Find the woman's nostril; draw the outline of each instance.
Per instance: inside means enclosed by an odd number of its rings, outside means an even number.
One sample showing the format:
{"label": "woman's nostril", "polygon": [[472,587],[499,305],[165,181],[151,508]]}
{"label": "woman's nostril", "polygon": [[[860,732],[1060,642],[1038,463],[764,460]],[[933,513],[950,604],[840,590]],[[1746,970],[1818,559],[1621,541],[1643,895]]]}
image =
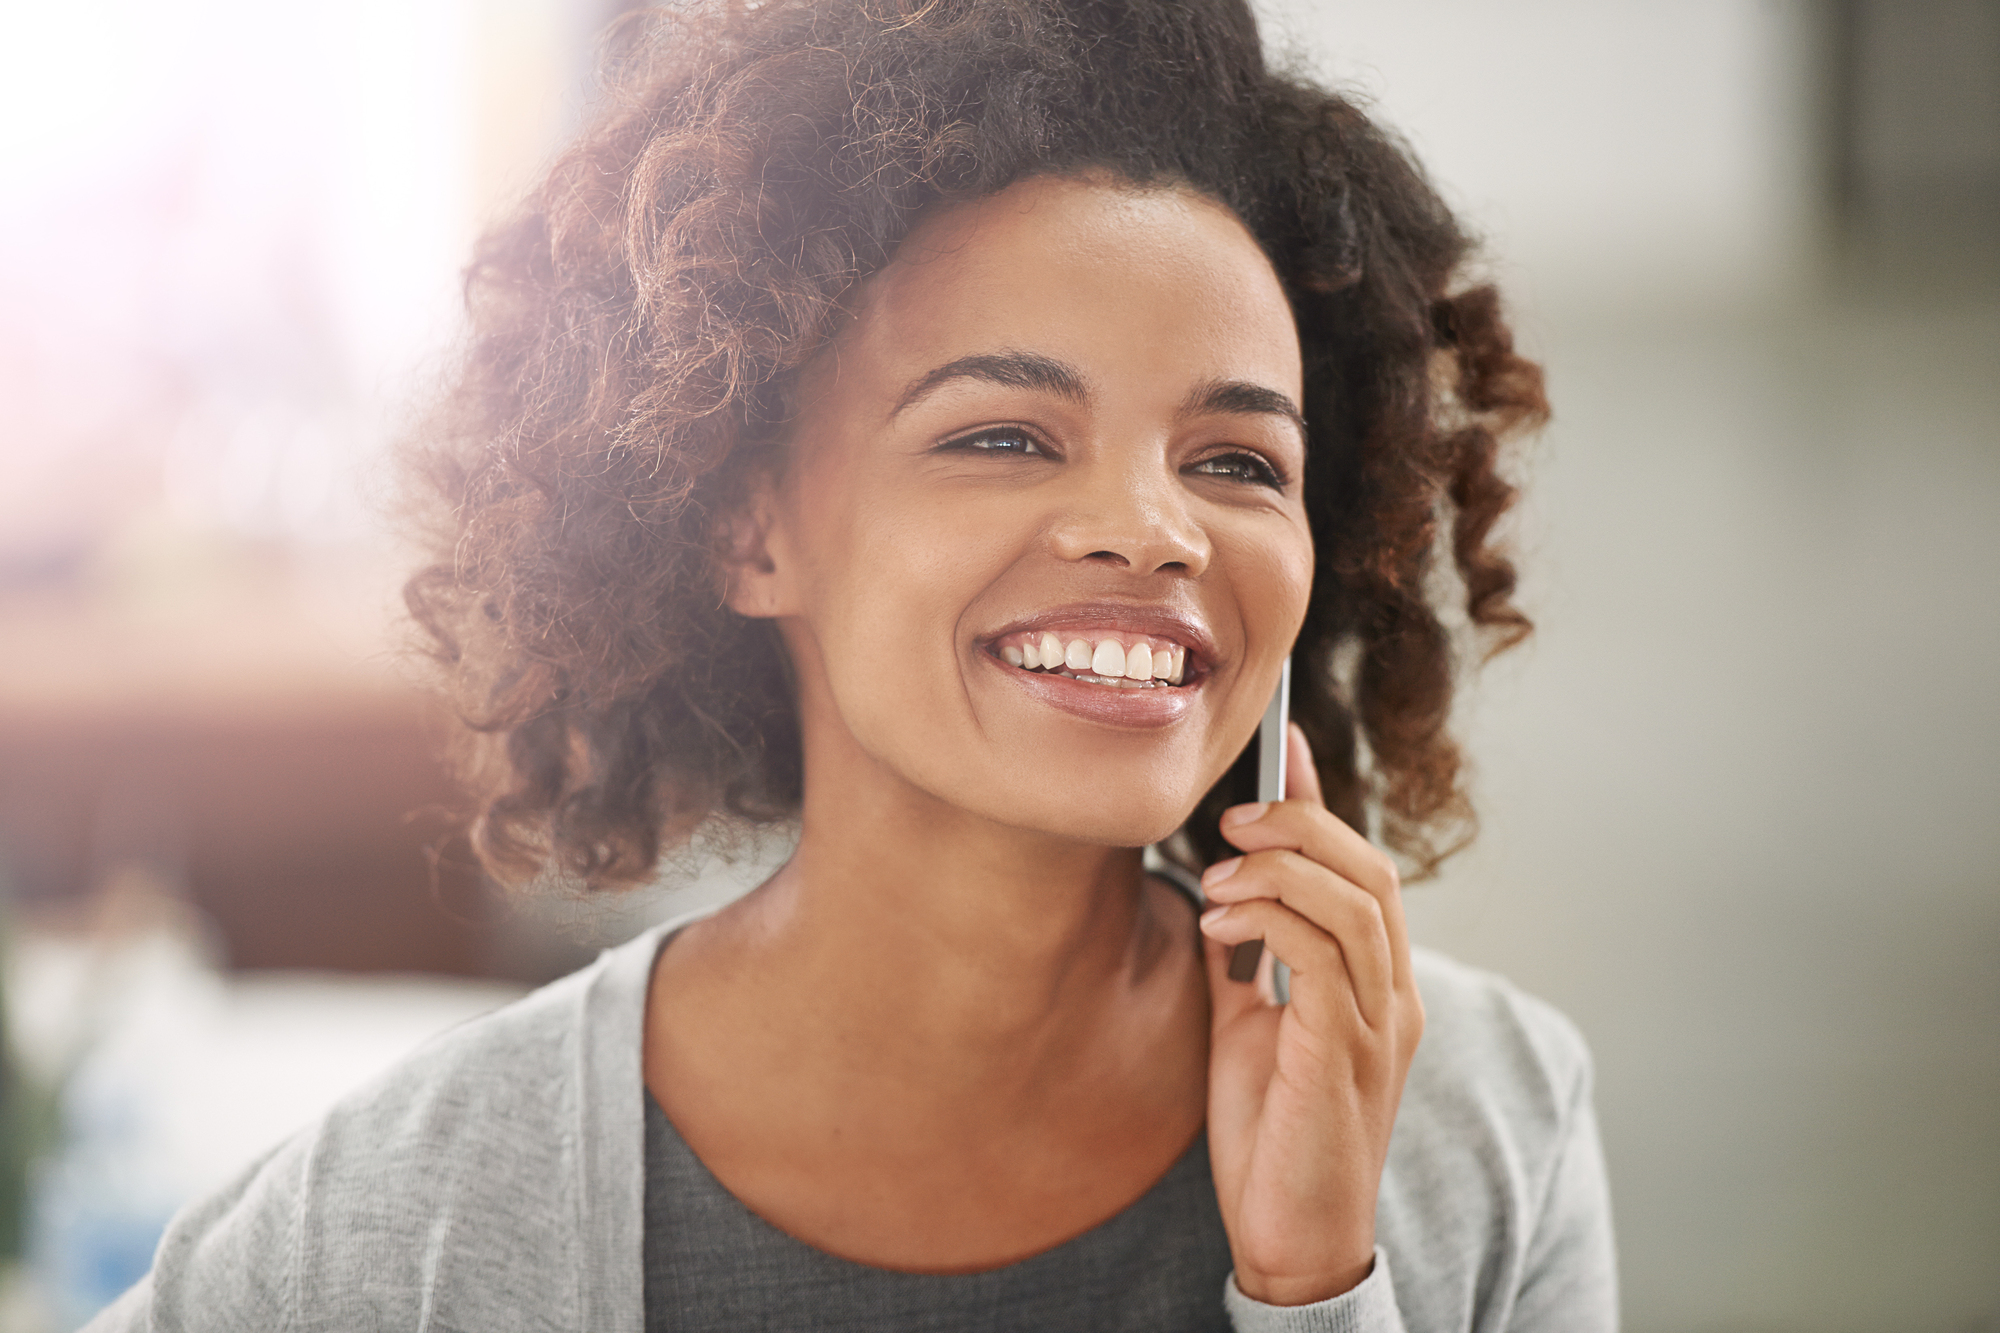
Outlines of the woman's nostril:
{"label": "woman's nostril", "polygon": [[1086,559],[1097,560],[1103,560],[1123,565],[1130,565],[1128,558],[1116,552],[1108,550],[1100,550],[1089,553]]}

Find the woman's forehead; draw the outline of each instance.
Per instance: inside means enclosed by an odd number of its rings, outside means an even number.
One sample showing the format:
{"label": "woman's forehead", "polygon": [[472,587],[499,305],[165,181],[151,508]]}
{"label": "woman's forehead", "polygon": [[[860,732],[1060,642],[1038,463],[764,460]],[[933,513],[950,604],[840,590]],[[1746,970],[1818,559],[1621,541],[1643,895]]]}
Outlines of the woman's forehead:
{"label": "woman's forehead", "polygon": [[1156,374],[1260,381],[1296,397],[1301,373],[1297,334],[1282,286],[1256,241],[1227,208],[1183,187],[1137,187],[1074,177],[1041,177],[942,211],[915,228],[889,265],[866,281],[838,341],[839,374],[902,384],[942,363],[1003,348],[1028,350],[1114,375],[1138,362]]}

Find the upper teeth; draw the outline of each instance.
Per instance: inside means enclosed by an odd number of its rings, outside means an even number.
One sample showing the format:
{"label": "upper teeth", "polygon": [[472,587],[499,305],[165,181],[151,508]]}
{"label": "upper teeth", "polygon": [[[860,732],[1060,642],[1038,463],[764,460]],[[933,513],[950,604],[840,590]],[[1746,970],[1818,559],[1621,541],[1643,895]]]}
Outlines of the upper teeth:
{"label": "upper teeth", "polygon": [[1000,657],[1010,665],[1027,669],[1056,670],[1114,680],[1182,682],[1185,670],[1185,648],[1177,644],[1147,640],[1126,641],[1112,637],[1063,639],[1047,631],[1008,637],[999,647]]}

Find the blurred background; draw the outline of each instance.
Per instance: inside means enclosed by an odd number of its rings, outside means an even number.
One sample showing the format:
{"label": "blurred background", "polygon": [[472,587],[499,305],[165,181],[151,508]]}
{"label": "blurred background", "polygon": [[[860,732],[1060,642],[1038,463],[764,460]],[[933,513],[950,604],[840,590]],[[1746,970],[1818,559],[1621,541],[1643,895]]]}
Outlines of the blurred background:
{"label": "blurred background", "polygon": [[[1538,636],[1482,676],[1463,715],[1486,831],[1411,903],[1420,940],[1507,974],[1572,1014],[1592,1042],[1620,1231],[1627,1327],[1655,1331],[2000,1330],[2000,218],[2000,0],[1487,0],[1269,0],[1273,50],[1368,96],[1488,240],[1486,270],[1512,293],[1526,345],[1548,363],[1557,420],[1525,456],[1530,498],[1517,529]],[[440,721],[402,660],[395,590],[407,560],[378,516],[393,490],[384,450],[452,346],[457,274],[477,230],[526,186],[580,116],[610,0],[366,0],[318,8],[220,0],[67,6],[12,0],[0,56],[0,878],[4,896],[5,1079],[0,1084],[0,1333],[66,1331],[141,1273],[167,1214],[429,1035],[566,970],[647,922],[754,884],[784,851],[696,866],[614,908],[508,900],[481,881],[449,833],[456,798],[435,757]]]}

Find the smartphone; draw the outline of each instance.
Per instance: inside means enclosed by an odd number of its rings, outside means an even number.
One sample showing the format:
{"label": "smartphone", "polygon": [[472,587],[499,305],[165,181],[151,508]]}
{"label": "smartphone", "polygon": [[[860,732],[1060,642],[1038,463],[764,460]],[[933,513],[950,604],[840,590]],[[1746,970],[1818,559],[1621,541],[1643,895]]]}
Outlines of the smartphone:
{"label": "smartphone", "polygon": [[[1261,721],[1258,733],[1258,778],[1256,799],[1262,803],[1283,800],[1285,791],[1291,661],[1289,656],[1281,666],[1280,679]],[[1252,940],[1236,946],[1231,955],[1228,974],[1233,981],[1248,982],[1255,978],[1264,948],[1263,940]],[[1278,1004],[1288,1001],[1289,967],[1274,959],[1273,988]]]}

